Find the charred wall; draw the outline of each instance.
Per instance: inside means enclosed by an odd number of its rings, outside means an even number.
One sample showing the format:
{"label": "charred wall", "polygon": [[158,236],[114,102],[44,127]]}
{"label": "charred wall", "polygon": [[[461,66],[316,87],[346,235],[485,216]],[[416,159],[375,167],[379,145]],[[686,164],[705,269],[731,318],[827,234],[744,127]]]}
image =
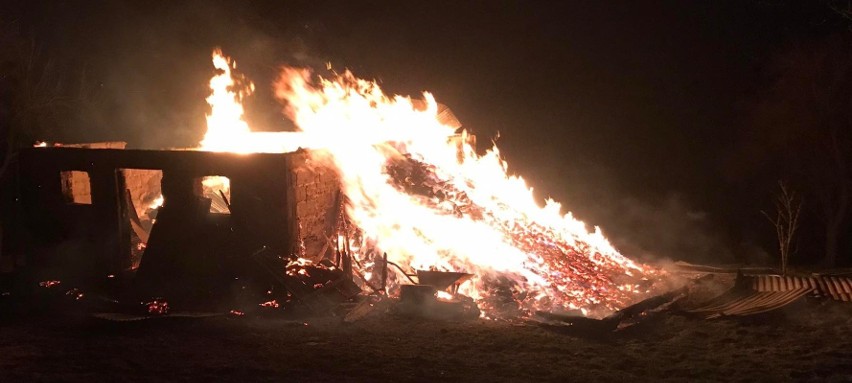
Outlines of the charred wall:
{"label": "charred wall", "polygon": [[[76,265],[89,264],[85,269],[97,269],[91,273],[100,275],[119,272],[129,265],[129,245],[132,231],[129,223],[132,207],[126,196],[130,194],[132,205],[141,204],[153,194],[160,182],[166,202],[165,210],[170,210],[176,224],[174,232],[161,231],[174,237],[163,241],[160,250],[167,257],[182,257],[185,250],[212,242],[199,232],[191,233],[188,226],[181,226],[182,219],[195,213],[199,200],[195,188],[198,178],[211,175],[226,176],[232,181],[231,197],[234,210],[239,212],[239,220],[240,240],[244,248],[267,246],[283,253],[292,248],[290,209],[287,202],[288,190],[286,171],[289,167],[289,154],[259,154],[243,155],[189,151],[159,151],[73,148],[30,148],[21,152],[19,197],[22,213],[21,226],[26,228],[26,253],[36,263],[68,257],[67,264]],[[217,217],[220,227],[231,225],[230,217]],[[179,249],[178,242],[186,243],[185,249]],[[205,209],[198,218],[207,219]]]}

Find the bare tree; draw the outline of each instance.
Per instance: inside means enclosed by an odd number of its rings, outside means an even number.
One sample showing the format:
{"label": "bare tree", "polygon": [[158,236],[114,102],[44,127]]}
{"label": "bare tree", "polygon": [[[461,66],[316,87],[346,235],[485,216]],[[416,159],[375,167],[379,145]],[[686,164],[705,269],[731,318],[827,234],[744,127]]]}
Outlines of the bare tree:
{"label": "bare tree", "polygon": [[1,90],[9,94],[3,94],[0,104],[0,140],[3,146],[0,150],[0,178],[13,161],[19,148],[38,136],[52,129],[56,122],[60,120],[59,115],[68,106],[66,98],[62,94],[62,83],[54,62],[43,54],[36,41],[21,34],[17,23],[0,20],[0,65],[2,72],[0,79]]}
{"label": "bare tree", "polygon": [[783,181],[779,181],[780,192],[775,196],[775,213],[773,217],[765,211],[761,211],[774,227],[778,243],[781,262],[781,270],[783,275],[786,275],[788,263],[790,256],[794,254],[796,250],[793,246],[799,225],[799,218],[802,204],[801,200]]}
{"label": "bare tree", "polygon": [[13,257],[3,253],[2,237],[15,238],[16,226],[9,226],[8,218],[14,210],[14,203],[11,198],[14,185],[7,171],[13,168],[18,153],[21,148],[32,144],[36,138],[45,137],[49,131],[53,131],[70,109],[67,100],[63,93],[61,78],[54,61],[45,56],[34,38],[21,33],[19,24],[0,15],[0,269],[8,271],[9,264],[14,262]]}
{"label": "bare tree", "polygon": [[802,86],[802,97],[798,100],[807,111],[799,110],[802,119],[809,122],[799,127],[813,129],[800,136],[811,142],[810,149],[797,152],[798,162],[804,166],[807,182],[813,183],[812,192],[818,198],[819,208],[817,215],[822,220],[825,248],[823,263],[827,266],[836,266],[842,249],[842,232],[847,229],[852,200],[852,174],[849,167],[852,123],[852,65],[849,61],[852,57],[852,41],[847,38],[830,41],[824,46],[814,49],[800,49],[794,58],[805,68],[796,75],[800,78],[790,82]]}
{"label": "bare tree", "polygon": [[[831,9],[838,15],[849,22],[852,22],[852,1],[848,0],[830,0],[828,3],[829,8]],[[849,26],[852,28],[852,25]]]}
{"label": "bare tree", "polygon": [[755,107],[752,123],[755,135],[748,150],[761,149],[765,155],[761,159],[765,172],[789,175],[803,194],[815,197],[804,212],[806,221],[819,222],[820,229],[801,233],[813,236],[807,243],[823,242],[822,252],[808,252],[815,255],[821,253],[823,265],[830,267],[849,260],[852,240],[843,234],[849,230],[852,219],[852,34],[842,33],[815,40],[799,41],[788,51],[777,56],[773,67],[774,83]]}

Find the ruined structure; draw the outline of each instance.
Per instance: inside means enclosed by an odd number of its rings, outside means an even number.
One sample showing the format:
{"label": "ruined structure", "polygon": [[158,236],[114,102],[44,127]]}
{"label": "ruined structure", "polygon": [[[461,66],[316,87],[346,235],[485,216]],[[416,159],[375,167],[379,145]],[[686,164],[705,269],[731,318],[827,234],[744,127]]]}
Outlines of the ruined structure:
{"label": "ruined structure", "polygon": [[[214,284],[212,280],[224,272],[228,259],[248,256],[259,249],[266,249],[282,255],[301,254],[318,260],[334,253],[330,238],[334,236],[340,203],[339,179],[332,170],[313,163],[305,151],[276,154],[263,153],[241,154],[195,151],[99,149],[68,146],[25,149],[20,156],[18,190],[23,238],[17,238],[27,250],[27,265],[45,273],[44,277],[72,277],[82,280],[134,272],[139,288],[156,290],[172,288],[204,289]],[[202,178],[212,176],[226,177],[230,182],[229,195],[210,195],[203,191]],[[149,210],[149,205],[162,192],[162,207]]]}

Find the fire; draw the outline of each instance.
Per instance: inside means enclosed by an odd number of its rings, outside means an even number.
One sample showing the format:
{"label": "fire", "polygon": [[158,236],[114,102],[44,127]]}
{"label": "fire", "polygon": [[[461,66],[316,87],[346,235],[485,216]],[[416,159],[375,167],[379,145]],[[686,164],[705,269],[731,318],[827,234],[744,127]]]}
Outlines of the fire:
{"label": "fire", "polygon": [[212,77],[209,83],[211,93],[206,100],[211,109],[211,113],[206,116],[207,130],[198,149],[209,151],[243,153],[266,152],[275,153],[295,151],[299,146],[292,146],[295,142],[289,139],[287,133],[281,132],[268,133],[260,132],[252,132],[244,116],[243,100],[254,92],[255,88],[253,83],[236,74],[236,63],[222,54],[221,50],[215,49],[212,55],[213,66],[217,70],[217,74]]}
{"label": "fire", "polygon": [[[253,139],[257,135],[252,133],[244,117],[243,99],[254,92],[254,86],[252,82],[237,78],[234,72],[236,68],[236,63],[222,54],[221,50],[217,49],[213,52],[212,57],[214,68],[219,72],[211,78],[209,85],[211,93],[206,100],[211,107],[211,113],[206,116],[207,126],[207,131],[200,145],[200,149],[210,151],[224,151],[240,153],[248,153],[260,151],[264,151],[263,141]],[[224,177],[211,176],[201,180],[205,196],[216,200],[220,198],[220,193],[226,196],[230,194],[230,180]],[[216,212],[225,212],[222,208]]]}
{"label": "fire", "polygon": [[150,210],[156,209],[164,205],[164,196],[160,195],[154,199],[147,207],[147,209],[152,209]]}
{"label": "fire", "polygon": [[436,297],[441,300],[447,301],[451,301],[454,297],[453,295],[445,291],[441,290],[440,290],[436,292]]}
{"label": "fire", "polygon": [[359,79],[347,71],[327,79],[315,77],[310,70],[284,67],[275,86],[276,95],[286,107],[285,113],[301,131],[292,133],[253,133],[243,118],[242,100],[255,88],[250,83],[235,91],[234,63],[217,50],[213,55],[214,66],[221,71],[210,80],[212,94],[207,100],[212,109],[201,150],[238,152],[288,152],[300,147],[316,149],[310,152],[313,159],[337,169],[347,198],[346,215],[360,233],[358,242],[349,237],[353,255],[367,268],[378,253],[386,252],[390,261],[411,269],[432,269],[469,272],[478,275],[460,291],[478,300],[485,314],[496,315],[502,302],[514,302],[522,313],[537,309],[546,310],[573,309],[599,316],[635,301],[647,289],[659,271],[631,261],[615,249],[597,226],[590,231],[585,223],[562,211],[562,205],[549,198],[542,207],[523,178],[511,174],[496,145],[482,155],[476,152],[466,131],[457,136],[455,125],[442,123],[434,96],[424,92],[425,107],[408,97],[386,95],[375,82]]}
{"label": "fire", "polygon": [[211,107],[211,112],[207,117],[207,131],[200,147],[209,151],[226,151],[242,153],[249,153],[255,151],[250,145],[246,145],[244,138],[250,136],[251,131],[244,117],[243,99],[254,91],[254,85],[250,82],[238,89],[231,69],[236,69],[236,64],[224,56],[218,48],[213,54],[213,66],[221,72],[211,78],[209,85],[212,92],[206,100]]}

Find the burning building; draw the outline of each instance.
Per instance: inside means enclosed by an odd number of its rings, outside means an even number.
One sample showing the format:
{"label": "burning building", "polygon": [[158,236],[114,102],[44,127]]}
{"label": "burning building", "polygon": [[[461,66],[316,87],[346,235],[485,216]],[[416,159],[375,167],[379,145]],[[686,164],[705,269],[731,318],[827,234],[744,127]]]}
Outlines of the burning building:
{"label": "burning building", "polygon": [[34,263],[70,257],[68,263],[88,262],[91,275],[131,273],[135,286],[149,294],[194,290],[205,292],[259,251],[302,262],[325,262],[333,268],[345,269],[357,285],[367,291],[395,294],[421,270],[472,274],[469,282],[451,289],[474,299],[486,315],[496,315],[511,306],[517,312],[575,310],[597,317],[634,302],[650,290],[660,272],[622,256],[596,227],[591,230],[551,199],[542,207],[522,177],[511,175],[496,146],[484,154],[476,153],[473,136],[464,131],[450,111],[426,92],[421,100],[384,94],[376,83],[362,80],[347,72],[319,79],[306,69],[284,67],[274,89],[298,132],[253,132],[243,118],[242,99],[254,92],[254,85],[235,74],[236,64],[216,50],[212,60],[218,72],[210,81],[208,130],[198,150],[128,150],[113,148],[53,147],[27,149],[21,156],[21,195],[28,226],[35,236],[30,240]]}

